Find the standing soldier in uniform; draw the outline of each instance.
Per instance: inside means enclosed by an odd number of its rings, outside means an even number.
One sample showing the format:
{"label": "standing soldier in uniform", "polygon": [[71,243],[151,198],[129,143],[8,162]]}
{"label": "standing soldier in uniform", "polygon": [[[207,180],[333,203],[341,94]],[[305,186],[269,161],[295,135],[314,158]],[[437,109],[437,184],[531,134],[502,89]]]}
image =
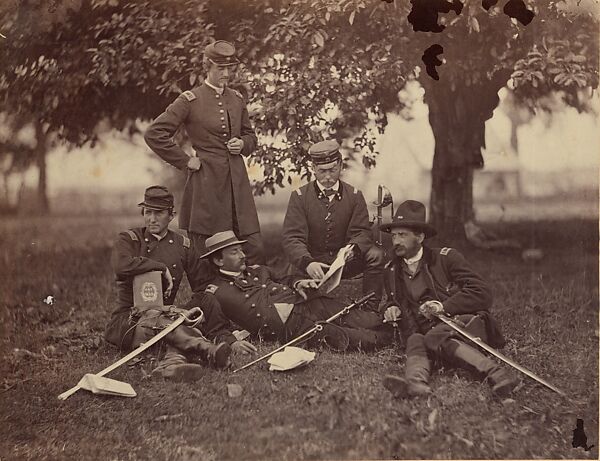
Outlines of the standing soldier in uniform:
{"label": "standing soldier in uniform", "polygon": [[[258,218],[243,156],[247,156],[253,152],[258,141],[251,125],[245,102],[240,93],[226,86],[238,62],[233,44],[225,41],[217,41],[205,47],[203,64],[208,76],[203,84],[189,91],[185,91],[154,120],[145,133],[145,140],[149,147],[164,160],[188,175],[184,190],[179,227],[186,230],[197,248],[202,249],[207,237],[219,231],[233,229],[248,242],[247,249],[250,261],[263,264],[264,258]],[[191,157],[173,140],[173,136],[183,124],[197,155]]]}
{"label": "standing soldier in uniform", "polygon": [[384,251],[374,243],[365,199],[358,189],[340,180],[342,161],[338,143],[334,140],[326,140],[312,145],[309,150],[316,179],[301,187],[291,194],[283,227],[283,249],[295,267],[310,278],[318,280],[323,278],[324,271],[334,260],[339,249],[348,244],[353,244],[352,254],[344,267],[343,278],[349,278],[363,272],[363,293],[375,292],[377,298],[372,304],[376,309],[381,298]]}
{"label": "standing soldier in uniform", "polygon": [[[313,290],[317,282],[296,276],[288,276],[280,284],[267,266],[256,265],[247,267],[241,241],[230,230],[215,234],[206,241],[207,251],[202,257],[210,258],[217,275],[205,291],[215,295],[221,306],[223,313],[236,324],[257,336],[267,339],[287,342],[308,330],[317,322],[323,321],[342,310],[346,306],[338,299],[331,298]],[[334,323],[324,323],[322,332],[314,338],[339,351],[357,349],[367,351],[391,344],[393,337],[393,332],[390,326],[384,324],[380,315],[374,312],[352,309]]]}
{"label": "standing soldier in uniform", "polygon": [[[185,272],[193,290],[200,291],[206,287],[210,272],[205,261],[198,259],[188,238],[168,229],[168,225],[174,217],[174,197],[164,186],[152,186],[146,189],[143,201],[140,205],[146,226],[120,232],[115,245],[112,259],[117,281],[117,306],[105,331],[106,340],[124,350],[133,349],[153,336],[160,329],[171,323],[170,315],[182,310],[172,307],[161,310],[153,308],[140,312],[133,305],[133,279],[137,275],[152,271],[162,271],[165,301],[168,306],[173,303]],[[195,379],[203,375],[203,367],[188,359],[199,358],[218,368],[223,368],[228,365],[231,348],[246,352],[254,351],[255,347],[244,341],[238,341],[230,330],[231,323],[223,314],[214,296],[203,294],[194,296],[195,306],[201,306],[205,320],[197,329],[182,325],[165,337],[167,352],[155,371],[169,378]]]}
{"label": "standing soldier in uniform", "polygon": [[492,295],[488,283],[472,269],[463,256],[456,249],[423,247],[423,240],[437,233],[425,220],[426,215],[425,206],[420,202],[409,200],[399,205],[392,223],[380,226],[383,231],[391,233],[395,258],[386,265],[384,277],[388,302],[384,314],[385,321],[392,322],[400,321],[401,329],[407,338],[406,349],[407,356],[404,377],[389,375],[384,379],[384,385],[397,396],[426,395],[432,392],[428,382],[430,367],[429,354],[449,364],[476,371],[489,382],[494,393],[501,395],[509,394],[520,382],[509,371],[467,343],[449,326],[435,318],[434,314],[449,314],[468,331],[494,347],[504,347],[505,341],[495,321],[489,312],[492,302]]}

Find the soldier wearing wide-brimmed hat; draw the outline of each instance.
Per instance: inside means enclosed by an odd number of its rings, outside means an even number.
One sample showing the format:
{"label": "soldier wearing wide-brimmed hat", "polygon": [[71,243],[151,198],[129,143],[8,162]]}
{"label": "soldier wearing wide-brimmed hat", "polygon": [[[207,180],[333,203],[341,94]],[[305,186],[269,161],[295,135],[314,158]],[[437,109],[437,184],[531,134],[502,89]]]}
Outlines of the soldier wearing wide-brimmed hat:
{"label": "soldier wearing wide-brimmed hat", "polygon": [[[149,147],[164,160],[187,174],[180,213],[179,227],[186,230],[197,248],[203,248],[205,239],[216,232],[233,229],[248,241],[246,247],[250,261],[264,263],[264,256],[257,213],[244,159],[254,151],[258,140],[250,121],[245,100],[239,92],[227,87],[238,62],[234,45],[226,41],[219,40],[206,46],[203,61],[207,77],[200,85],[182,93],[167,109],[154,120],[145,133],[145,139]],[[196,154],[190,157],[172,138],[183,124]]]}
{"label": "soldier wearing wide-brimmed hat", "polygon": [[[204,315],[204,322],[197,329],[182,325],[165,337],[168,352],[157,369],[164,377],[195,379],[205,373],[198,363],[190,363],[188,359],[194,355],[219,368],[227,366],[232,345],[243,350],[248,349],[248,345],[239,342],[231,331],[231,322],[222,314],[219,304],[213,296],[202,293],[210,277],[207,262],[198,258],[189,239],[167,228],[174,216],[174,198],[166,187],[157,185],[146,188],[143,201],[137,205],[142,208],[145,226],[130,229],[119,234],[113,250],[112,260],[117,283],[117,307],[114,311],[105,332],[106,340],[124,350],[135,348],[156,334],[157,330],[172,322],[173,303],[185,273],[192,289],[200,293],[195,300],[195,307],[201,307]],[[134,306],[133,280],[135,276],[158,270],[162,275],[162,285],[165,297],[162,303],[147,309]]]}
{"label": "soldier wearing wide-brimmed hat", "polygon": [[435,318],[434,314],[444,314],[455,316],[471,332],[494,347],[503,347],[504,339],[496,323],[489,312],[492,302],[491,288],[470,266],[460,252],[450,248],[429,248],[423,246],[424,240],[437,234],[435,228],[426,222],[426,209],[422,203],[409,199],[399,206],[391,223],[381,225],[380,230],[393,234],[394,258],[386,265],[384,279],[387,298],[384,314],[385,322],[400,322],[406,341],[407,356],[404,377],[392,375],[385,376],[384,385],[398,396],[430,394],[431,390],[429,386],[430,361],[428,355],[435,356],[452,364],[475,370],[491,384],[494,392],[501,395],[510,393],[518,384],[518,380],[507,370],[468,344],[448,326]]}
{"label": "soldier wearing wide-brimmed hat", "polygon": [[363,272],[363,293],[375,292],[377,300],[371,304],[376,309],[381,297],[382,289],[381,279],[385,257],[383,249],[377,246],[373,240],[366,203],[361,191],[351,185],[340,180],[342,161],[339,143],[334,140],[325,140],[312,145],[308,152],[316,179],[301,187],[291,193],[284,221],[282,246],[290,261],[300,273],[314,279],[321,279],[328,266],[333,262],[340,248],[349,244],[353,246],[352,256],[346,263],[342,276],[348,279]]}

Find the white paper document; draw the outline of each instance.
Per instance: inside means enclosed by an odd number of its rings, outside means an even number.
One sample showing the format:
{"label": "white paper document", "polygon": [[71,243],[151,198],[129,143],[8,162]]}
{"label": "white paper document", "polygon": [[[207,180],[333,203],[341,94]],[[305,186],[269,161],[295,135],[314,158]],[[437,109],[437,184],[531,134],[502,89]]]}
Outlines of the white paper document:
{"label": "white paper document", "polygon": [[269,371],[284,371],[293,369],[307,364],[314,360],[316,354],[298,347],[288,346],[284,350],[273,355],[268,361],[270,365]]}
{"label": "white paper document", "polygon": [[334,290],[340,284],[345,263],[351,252],[353,245],[351,244],[341,247],[335,259],[329,268],[323,279],[319,282],[318,288],[323,292],[328,293]]}

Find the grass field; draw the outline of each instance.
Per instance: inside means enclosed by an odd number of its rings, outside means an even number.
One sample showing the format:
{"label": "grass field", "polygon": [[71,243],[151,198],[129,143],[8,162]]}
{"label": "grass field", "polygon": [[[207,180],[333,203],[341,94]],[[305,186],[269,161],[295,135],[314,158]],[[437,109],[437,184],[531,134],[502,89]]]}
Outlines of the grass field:
{"label": "grass field", "polygon": [[[463,371],[436,370],[431,380],[436,394],[426,399],[394,400],[381,384],[382,374],[403,369],[403,351],[390,348],[373,354],[321,352],[307,368],[281,374],[268,372],[265,363],[235,374],[207,369],[204,379],[192,385],[151,378],[152,354],[132,367],[124,366],[108,376],[130,383],[139,395],[135,398],[98,397],[82,390],[63,403],[55,396],[76,384],[85,373],[98,371],[118,359],[118,353],[103,343],[101,336],[114,302],[113,276],[109,267],[110,244],[116,232],[140,221],[135,217],[4,219],[0,224],[0,324],[2,329],[0,357],[0,459],[197,460],[396,459],[415,458],[598,458],[598,221],[516,223],[509,229],[527,247],[536,246],[546,253],[541,261],[522,262],[519,253],[493,253],[473,250],[465,252],[476,268],[493,283],[496,314],[509,340],[505,353],[567,392],[567,400],[527,379],[510,400],[493,398],[488,388]],[[584,420],[589,443],[596,446],[589,452],[570,446],[577,417]],[[235,399],[227,396],[227,383],[241,384],[244,393]],[[339,296],[358,294],[357,281],[344,284]],[[270,252],[277,252],[278,234],[266,229]],[[49,294],[56,299],[52,306],[42,302]],[[260,344],[260,352],[271,350],[273,344]],[[239,366],[247,357],[233,357]]]}

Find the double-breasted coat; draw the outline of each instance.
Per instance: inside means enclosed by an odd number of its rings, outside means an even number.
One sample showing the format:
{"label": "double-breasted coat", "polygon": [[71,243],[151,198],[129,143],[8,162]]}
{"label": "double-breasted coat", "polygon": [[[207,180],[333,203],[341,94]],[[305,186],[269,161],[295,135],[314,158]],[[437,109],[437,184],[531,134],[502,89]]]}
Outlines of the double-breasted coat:
{"label": "double-breasted coat", "polygon": [[[238,235],[244,236],[259,232],[259,222],[245,164],[242,156],[247,156],[256,148],[257,138],[251,125],[245,102],[239,92],[225,87],[222,96],[204,82],[198,87],[183,93],[154,120],[145,133],[145,140],[149,147],[164,160],[188,174],[181,205],[179,227],[188,231],[204,235],[211,235],[217,232],[234,229],[234,217],[237,224]],[[172,138],[183,124],[201,165],[199,170],[193,171],[186,168],[190,157]],[[241,138],[245,143],[240,155],[230,154],[225,144],[233,137]]]}
{"label": "double-breasted coat", "polygon": [[[342,310],[345,304],[339,299],[323,295],[316,291],[308,290],[308,300],[304,299],[295,289],[288,285],[300,278],[292,275],[280,279],[284,284],[272,279],[276,276],[267,266],[249,266],[245,272],[237,276],[232,276],[219,273],[205,291],[214,295],[219,302],[223,313],[235,324],[267,340],[287,341],[310,329],[316,322],[323,321]],[[383,324],[381,316],[373,312],[354,308],[335,322],[349,338],[349,347],[353,349],[360,348],[368,350],[390,344],[392,337],[392,330]]]}

